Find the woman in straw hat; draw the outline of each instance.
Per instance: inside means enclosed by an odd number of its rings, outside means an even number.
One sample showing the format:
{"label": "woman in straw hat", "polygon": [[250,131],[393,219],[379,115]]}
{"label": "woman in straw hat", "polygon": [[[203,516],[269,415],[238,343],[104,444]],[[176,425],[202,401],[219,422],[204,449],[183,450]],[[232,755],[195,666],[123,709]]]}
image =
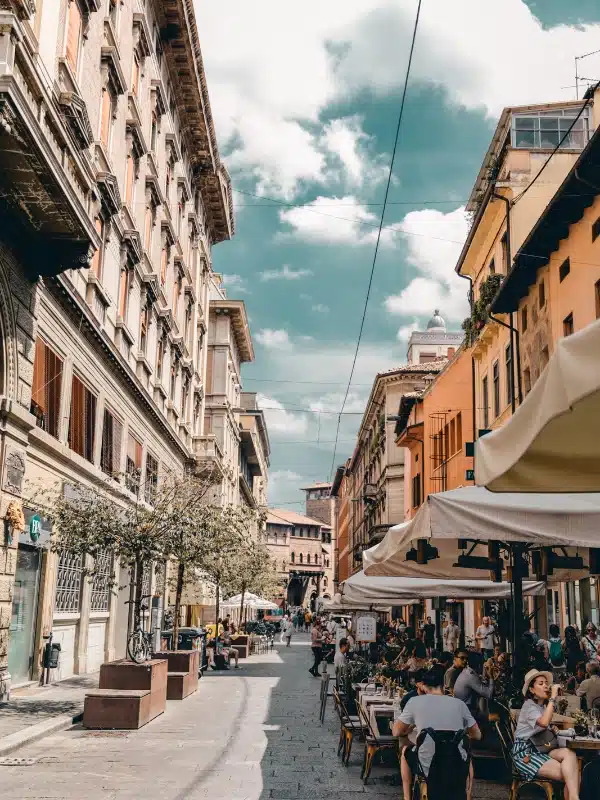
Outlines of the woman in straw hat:
{"label": "woman in straw hat", "polygon": [[574,751],[558,747],[556,737],[552,742],[552,730],[551,723],[560,689],[560,684],[553,684],[553,674],[549,672],[532,669],[526,674],[523,689],[525,700],[518,719],[513,750],[513,762],[520,775],[526,779],[542,778],[565,782],[565,800],[579,800],[579,775],[577,761]]}

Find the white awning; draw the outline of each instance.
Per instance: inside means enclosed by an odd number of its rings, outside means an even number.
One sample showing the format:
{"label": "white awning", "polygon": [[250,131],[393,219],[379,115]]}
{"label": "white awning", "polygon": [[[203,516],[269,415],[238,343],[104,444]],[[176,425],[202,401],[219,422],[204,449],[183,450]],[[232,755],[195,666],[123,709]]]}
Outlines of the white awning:
{"label": "white awning", "polygon": [[[377,611],[383,613],[391,611],[391,604],[356,602],[347,601],[340,593],[336,593],[332,599],[324,602],[324,611],[331,613],[350,613],[353,611]],[[401,605],[408,605],[419,602],[415,599],[411,599],[402,601]]]}
{"label": "white awning", "polygon": [[[514,493],[493,493],[482,487],[467,487],[430,495],[412,520],[391,528],[381,543],[363,553],[364,570],[367,575],[421,577],[437,577],[455,579],[481,578],[482,570],[467,569],[456,566],[458,538],[485,543],[494,540],[509,542],[524,542],[540,546],[567,546],[571,555],[576,548],[600,547],[600,493],[562,494]],[[439,551],[439,557],[424,564],[406,560],[406,554],[418,539],[425,539]],[[568,571],[562,570],[552,577],[556,580],[568,580],[581,575],[570,576]],[[479,546],[472,555],[486,555],[486,547]]]}
{"label": "white awning", "polygon": [[[280,608],[276,603],[260,597],[252,593],[246,593],[244,596],[244,606],[252,609],[261,610],[272,610]],[[234,608],[239,607],[241,603],[242,595],[238,594],[221,603],[221,608]]]}
{"label": "white awning", "polygon": [[[342,585],[342,598],[344,602],[386,602],[392,605],[401,605],[406,603],[405,597],[425,599],[439,597],[458,599],[478,598],[485,599],[508,599],[511,595],[511,585],[506,582],[498,583],[488,580],[445,580],[437,578],[417,578],[368,576],[362,571],[347,579]],[[539,595],[545,592],[545,583],[541,581],[525,581],[523,587],[524,595]]]}
{"label": "white awning", "polygon": [[600,492],[600,437],[597,430],[600,413],[600,319],[574,335],[559,340],[549,362],[523,403],[505,425],[478,439],[475,450],[475,483],[496,492]]}

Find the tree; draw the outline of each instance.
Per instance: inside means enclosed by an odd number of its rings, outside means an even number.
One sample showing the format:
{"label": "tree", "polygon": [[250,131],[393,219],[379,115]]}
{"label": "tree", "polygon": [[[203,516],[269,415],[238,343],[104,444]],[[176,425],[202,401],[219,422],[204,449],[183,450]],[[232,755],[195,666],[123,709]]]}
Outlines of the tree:
{"label": "tree", "polygon": [[268,550],[264,544],[247,535],[237,556],[238,564],[233,576],[230,588],[233,594],[241,594],[240,605],[240,622],[243,618],[245,597],[247,592],[252,592],[259,594],[270,592],[272,588],[272,575],[276,575],[274,566]]}

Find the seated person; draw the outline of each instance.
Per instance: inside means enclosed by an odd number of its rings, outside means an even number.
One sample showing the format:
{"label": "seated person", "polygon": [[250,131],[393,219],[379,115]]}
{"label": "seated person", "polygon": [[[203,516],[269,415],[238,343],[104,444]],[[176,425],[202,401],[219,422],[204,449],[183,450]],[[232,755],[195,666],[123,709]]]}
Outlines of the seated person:
{"label": "seated person", "polygon": [[470,650],[467,657],[467,665],[457,678],[454,687],[454,697],[464,701],[469,708],[472,714],[477,714],[480,697],[488,700],[493,697],[494,689],[494,680],[481,679],[481,658],[479,653]]}
{"label": "seated person", "polygon": [[523,779],[529,780],[540,778],[563,782],[568,793],[568,800],[579,800],[579,772],[576,754],[571,750],[557,747],[549,748],[547,752],[539,752],[535,739],[539,735],[550,729],[560,685],[554,684],[552,672],[542,672],[532,669],[526,674],[522,692],[526,699],[519,714],[512,753],[514,766]]}
{"label": "seated person", "polygon": [[[412,698],[395,718],[392,732],[394,736],[406,736],[412,728],[416,728],[418,735],[423,729],[431,728],[437,731],[453,731],[465,730],[470,739],[481,740],[481,733],[477,724],[464,702],[443,694],[444,672],[439,666],[434,666],[425,672],[420,685],[419,696]],[[401,759],[401,772],[404,798],[411,798],[413,777],[418,769],[418,761],[427,777],[435,752],[435,746],[430,737],[426,738],[419,749],[418,760],[416,749],[411,746],[403,747]],[[472,767],[470,767],[467,788],[467,799],[471,799],[472,775]]]}
{"label": "seated person", "polygon": [[[588,677],[581,682],[575,692],[578,697],[582,698],[582,710],[589,710],[594,707],[594,701],[600,697],[600,664],[596,661],[591,661],[587,666],[587,671]],[[583,709],[584,700],[586,708]]]}
{"label": "seated person", "polygon": [[426,670],[419,670],[411,676],[413,678],[414,684],[412,688],[400,699],[400,710],[402,711],[406,705],[411,699],[424,693],[422,683],[423,677],[425,674]]}
{"label": "seated person", "polygon": [[455,684],[458,677],[462,672],[466,666],[468,655],[465,650],[457,650],[454,655],[453,664],[450,668],[446,670],[444,678],[444,689],[447,694],[453,693]]}
{"label": "seated person", "polygon": [[339,641],[337,650],[334,657],[334,665],[336,669],[344,668],[347,664],[347,654],[349,650],[349,644],[348,639],[345,637]]}

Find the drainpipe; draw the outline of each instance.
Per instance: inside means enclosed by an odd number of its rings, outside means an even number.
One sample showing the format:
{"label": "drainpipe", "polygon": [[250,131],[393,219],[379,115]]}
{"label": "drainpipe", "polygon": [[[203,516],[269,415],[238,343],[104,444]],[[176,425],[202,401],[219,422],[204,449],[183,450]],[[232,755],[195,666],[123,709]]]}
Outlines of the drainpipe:
{"label": "drainpipe", "polygon": [[[517,379],[519,406],[523,402],[522,387],[519,334],[514,324],[513,314],[511,311],[510,318],[510,324],[502,323],[490,314],[490,318],[502,325],[510,330],[510,342],[513,370],[516,364],[517,372]],[[494,190],[491,196],[504,202],[506,207],[506,274],[508,275],[512,265],[511,248],[511,236],[510,215],[511,201]],[[514,375],[512,381],[512,411],[514,415],[515,407]]]}
{"label": "drainpipe", "polygon": [[[473,440],[475,441],[477,438],[476,411],[476,396],[475,375],[476,373],[474,356],[472,356],[472,368],[471,372],[472,390],[472,418]],[[462,274],[458,271],[457,276],[470,282],[470,287],[468,295],[471,315],[472,315],[474,303],[474,298],[473,281],[471,276]]]}

